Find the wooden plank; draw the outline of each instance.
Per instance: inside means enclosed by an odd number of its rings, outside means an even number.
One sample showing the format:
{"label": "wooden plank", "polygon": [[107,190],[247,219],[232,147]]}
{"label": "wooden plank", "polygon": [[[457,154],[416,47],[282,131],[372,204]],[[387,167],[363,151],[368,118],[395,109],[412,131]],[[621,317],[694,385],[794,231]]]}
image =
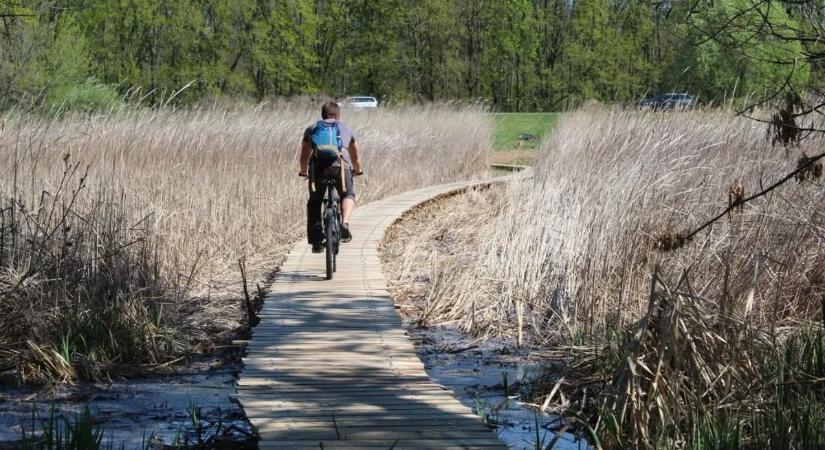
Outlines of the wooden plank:
{"label": "wooden plank", "polygon": [[[429,432],[449,432],[454,436],[468,431],[472,434],[480,432],[487,433],[491,430],[477,417],[456,416],[443,413],[436,417],[421,415],[414,417],[403,415],[399,415],[395,417],[362,417],[342,415],[330,415],[326,417],[319,417],[299,418],[287,417],[255,418],[254,423],[259,430],[301,429],[330,429],[339,428],[361,429],[365,431],[380,431],[385,428],[394,432],[409,430]],[[449,428],[445,430],[441,428]]]}
{"label": "wooden plank", "polygon": [[[359,208],[350,224],[356,239],[343,245],[338,260],[339,269],[332,281],[324,280],[324,258],[311,252],[303,241],[293,245],[279,275],[273,283],[259,316],[261,321],[246,346],[247,353],[235,396],[261,434],[260,449],[319,448],[319,441],[327,448],[388,448],[396,441],[396,449],[504,448],[491,431],[447,390],[429,380],[388,291],[378,249],[386,229],[405,211],[419,203],[453,190],[465,188],[480,182],[469,182],[437,186],[409,192]],[[342,429],[348,440],[340,440]]]}
{"label": "wooden plank", "polygon": [[478,429],[471,433],[446,430],[434,430],[423,427],[410,427],[404,430],[402,426],[395,430],[390,428],[383,430],[377,430],[357,427],[337,428],[332,426],[315,428],[305,427],[297,427],[293,429],[270,428],[253,422],[262,440],[293,440],[297,439],[318,441],[319,440],[331,440],[340,439],[352,441],[365,440],[387,440],[391,442],[397,439],[417,439],[442,440],[449,439],[456,443],[484,439],[493,433],[488,429]]}
{"label": "wooden plank", "polygon": [[271,353],[290,354],[297,353],[302,355],[306,354],[322,356],[326,354],[345,353],[354,353],[367,355],[372,354],[386,354],[391,357],[394,352],[401,354],[410,354],[409,343],[395,343],[390,340],[380,340],[376,342],[369,342],[363,343],[355,341],[339,342],[332,341],[324,342],[304,342],[289,340],[289,341],[274,339],[267,342],[251,342],[247,344],[247,355],[254,355],[256,351],[263,351]]}
{"label": "wooden plank", "polygon": [[325,385],[321,389],[315,388],[309,388],[305,386],[289,386],[281,388],[276,388],[272,386],[267,386],[263,388],[238,388],[238,394],[231,394],[240,398],[244,395],[254,396],[258,396],[262,394],[277,396],[282,395],[298,395],[306,397],[316,395],[320,392],[334,392],[339,395],[367,395],[378,392],[409,393],[417,394],[427,392],[444,392],[449,395],[448,390],[444,387],[433,385],[428,386],[424,385],[407,387],[403,386],[398,387],[394,386],[382,388],[376,386],[362,387],[340,387],[337,389],[329,389],[330,385]]}
{"label": "wooden plank", "polygon": [[319,358],[314,360],[294,361],[272,361],[268,359],[252,359],[245,362],[246,367],[253,369],[258,368],[266,370],[273,369],[283,370],[290,369],[298,369],[305,368],[309,364],[314,365],[310,369],[310,374],[312,369],[337,370],[342,369],[346,370],[350,369],[355,370],[375,369],[380,370],[397,368],[398,369],[404,369],[413,368],[419,370],[424,370],[424,365],[420,361],[392,360],[386,359],[360,362],[355,366],[349,361],[338,361],[331,359]]}
{"label": "wooden plank", "polygon": [[[370,337],[380,335],[395,337],[406,339],[407,335],[401,330],[386,329],[379,332],[375,330],[350,330],[322,329],[313,331],[310,327],[304,330],[298,329],[291,330],[291,336],[298,338],[311,338],[315,335],[320,339],[331,339],[353,337]],[[282,327],[275,327],[269,329],[263,326],[260,330],[271,332],[281,330]],[[253,335],[259,330],[256,329]]]}
{"label": "wooden plank", "polygon": [[[415,398],[399,398],[395,397],[366,399],[360,402],[357,397],[353,397],[339,398],[315,399],[308,397],[292,400],[263,400],[250,397],[242,400],[241,403],[245,408],[260,409],[268,409],[294,408],[303,406],[309,408],[325,408],[342,407],[353,404],[361,404],[381,406],[416,405],[427,410],[432,404],[427,402],[433,401],[432,405],[439,405],[437,400],[442,399],[444,404],[450,405],[454,403],[459,404],[455,399],[436,396],[432,396]],[[469,407],[464,410],[470,412]]]}
{"label": "wooden plank", "polygon": [[[251,368],[243,372],[253,376],[269,376],[274,379],[284,381],[309,382],[313,380],[318,381],[322,381],[326,378],[332,377],[345,379],[353,372],[341,369],[326,369],[315,372],[308,370],[300,372],[294,371],[286,374],[283,370],[271,369]],[[413,369],[406,369],[406,370],[387,368],[379,369],[368,368],[360,370],[362,378],[371,378],[370,372],[377,371],[381,372],[380,376],[386,378],[390,376],[397,377],[410,377],[418,375],[421,371]],[[352,378],[353,381],[358,378]]]}
{"label": "wooden plank", "polygon": [[376,403],[401,404],[418,402],[422,399],[433,399],[437,400],[436,404],[459,402],[453,396],[451,391],[447,391],[438,387],[403,390],[393,386],[357,389],[347,389],[335,390],[326,385],[321,385],[321,389],[315,386],[298,386],[294,389],[266,389],[259,387],[252,389],[240,388],[231,396],[249,404],[264,404],[268,402],[287,402],[305,399],[309,400],[342,402],[349,401],[354,404]]}
{"label": "wooden plank", "polygon": [[261,442],[259,449],[264,450],[280,450],[284,449],[309,450],[317,450],[321,448],[332,450],[344,449],[353,450],[366,450],[379,449],[386,450],[390,448],[394,450],[431,450],[435,449],[444,450],[483,450],[493,448],[503,448],[499,440],[494,444],[472,444],[460,443],[453,440],[422,440],[400,439],[389,442],[384,440],[374,441],[321,441],[317,442],[297,441]]}
{"label": "wooden plank", "polygon": [[354,352],[285,355],[281,355],[277,352],[260,352],[258,353],[249,353],[245,359],[245,362],[254,362],[260,364],[276,364],[285,366],[294,364],[323,363],[348,366],[349,367],[363,367],[364,363],[375,364],[393,364],[397,363],[406,364],[424,365],[421,360],[411,355],[400,352],[394,357],[378,353],[372,354],[365,353],[359,354],[357,360],[353,360]]}
{"label": "wooden plank", "polygon": [[409,408],[405,409],[389,410],[377,407],[373,410],[368,410],[348,412],[337,410],[310,410],[306,409],[296,410],[277,410],[279,411],[249,409],[247,412],[247,418],[257,417],[264,418],[290,418],[298,420],[303,419],[329,419],[334,416],[336,419],[344,417],[368,419],[373,418],[392,418],[400,420],[413,420],[418,417],[441,418],[446,419],[459,417],[463,417],[468,419],[479,420],[479,416],[461,411],[457,408],[453,410],[442,410],[434,413],[431,409],[413,409]]}
{"label": "wooden plank", "polygon": [[426,416],[439,417],[443,415],[451,417],[466,417],[470,416],[479,419],[460,405],[439,405],[435,407],[422,408],[418,406],[408,405],[347,405],[338,407],[322,408],[310,408],[302,406],[293,409],[285,408],[280,408],[276,410],[269,408],[256,408],[250,407],[246,409],[247,417],[275,418],[280,417],[329,417],[333,416],[340,417],[349,416],[356,417],[372,417],[376,416],[401,417],[411,417]]}
{"label": "wooden plank", "polygon": [[434,384],[432,385],[441,386],[431,382],[428,378],[421,376],[397,376],[393,373],[391,376],[375,377],[352,376],[333,379],[324,379],[323,377],[311,378],[297,377],[286,374],[282,374],[278,377],[273,376],[273,374],[268,373],[261,375],[250,374],[238,380],[238,386],[242,387],[251,386],[319,386],[339,386],[343,388],[351,386],[362,386],[366,387],[375,386],[379,387],[392,386],[402,387],[405,386]]}

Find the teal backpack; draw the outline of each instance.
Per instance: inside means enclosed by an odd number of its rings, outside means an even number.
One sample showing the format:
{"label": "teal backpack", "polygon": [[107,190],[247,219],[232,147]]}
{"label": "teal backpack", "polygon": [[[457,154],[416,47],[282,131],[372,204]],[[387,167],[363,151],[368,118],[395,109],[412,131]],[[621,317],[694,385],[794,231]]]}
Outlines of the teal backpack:
{"label": "teal backpack", "polygon": [[340,127],[337,121],[331,123],[322,120],[317,122],[310,137],[311,144],[314,152],[315,163],[322,168],[329,167],[339,160],[340,154],[343,148],[341,136]]}

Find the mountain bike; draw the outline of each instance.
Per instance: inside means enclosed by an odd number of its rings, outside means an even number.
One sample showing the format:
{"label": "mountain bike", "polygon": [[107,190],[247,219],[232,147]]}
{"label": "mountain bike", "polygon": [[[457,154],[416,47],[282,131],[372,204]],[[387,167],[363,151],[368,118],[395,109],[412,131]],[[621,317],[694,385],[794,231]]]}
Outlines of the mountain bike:
{"label": "mountain bike", "polygon": [[[317,183],[325,190],[325,194],[322,204],[323,233],[326,262],[326,279],[331,280],[335,271],[337,270],[337,255],[342,241],[341,234],[341,224],[342,220],[341,209],[341,203],[336,186],[338,181],[337,177],[340,176],[345,190],[347,181],[344,171],[339,171],[340,175],[334,176],[326,176],[321,178]],[[352,176],[361,176],[364,172],[358,172]]]}
{"label": "mountain bike", "polygon": [[322,212],[324,232],[324,241],[326,261],[326,279],[331,280],[337,268],[336,260],[341,240],[341,218],[340,201],[336,187],[337,182],[336,178],[328,177],[320,181],[326,191]]}

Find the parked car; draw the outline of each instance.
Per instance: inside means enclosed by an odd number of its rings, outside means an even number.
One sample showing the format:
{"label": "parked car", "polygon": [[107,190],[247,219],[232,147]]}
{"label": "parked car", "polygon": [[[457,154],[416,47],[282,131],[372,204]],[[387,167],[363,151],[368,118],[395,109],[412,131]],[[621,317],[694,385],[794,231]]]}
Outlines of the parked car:
{"label": "parked car", "polygon": [[672,109],[689,109],[694,103],[693,97],[685,93],[669,93],[644,99],[639,103],[639,107],[642,109],[665,110]]}
{"label": "parked car", "polygon": [[340,102],[343,107],[348,108],[353,108],[357,109],[366,108],[378,108],[378,102],[375,97],[367,96],[355,96],[346,98],[343,102]]}

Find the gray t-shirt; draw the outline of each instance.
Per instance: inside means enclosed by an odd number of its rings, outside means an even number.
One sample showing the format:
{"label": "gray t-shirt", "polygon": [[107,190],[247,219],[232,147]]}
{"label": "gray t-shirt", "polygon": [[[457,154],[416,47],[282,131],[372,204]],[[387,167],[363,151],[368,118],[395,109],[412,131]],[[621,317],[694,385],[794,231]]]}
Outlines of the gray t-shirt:
{"label": "gray t-shirt", "polygon": [[[348,148],[351,144],[356,142],[354,134],[349,126],[344,123],[345,122],[338,121],[339,128],[343,145],[343,157],[349,167],[352,167],[351,159]],[[315,128],[316,124],[314,124],[305,129],[303,137],[303,142],[309,143],[311,140],[311,136]],[[325,121],[329,123],[335,122],[335,119],[326,119]]]}

